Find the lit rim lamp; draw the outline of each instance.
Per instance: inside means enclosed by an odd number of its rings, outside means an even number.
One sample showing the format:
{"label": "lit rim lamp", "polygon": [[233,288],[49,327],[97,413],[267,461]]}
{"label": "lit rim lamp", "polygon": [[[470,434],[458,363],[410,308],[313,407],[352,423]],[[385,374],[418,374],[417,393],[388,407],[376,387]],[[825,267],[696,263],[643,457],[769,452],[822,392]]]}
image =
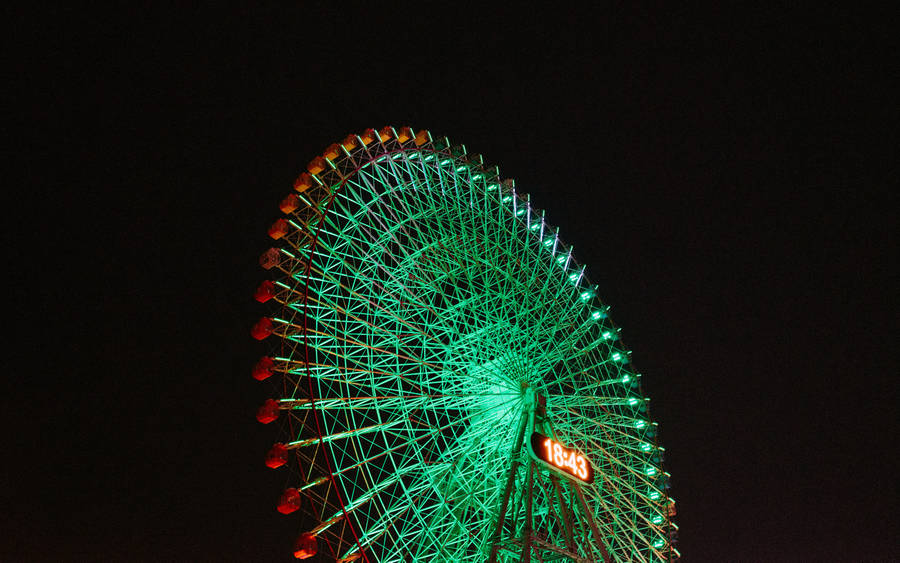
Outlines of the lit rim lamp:
{"label": "lit rim lamp", "polygon": [[592,312],[591,317],[596,320],[604,319],[608,317],[608,312],[610,308],[609,306],[605,306]]}
{"label": "lit rim lamp", "polygon": [[615,350],[610,356],[611,360],[617,363],[624,364],[630,361],[629,357],[629,353],[619,350]]}

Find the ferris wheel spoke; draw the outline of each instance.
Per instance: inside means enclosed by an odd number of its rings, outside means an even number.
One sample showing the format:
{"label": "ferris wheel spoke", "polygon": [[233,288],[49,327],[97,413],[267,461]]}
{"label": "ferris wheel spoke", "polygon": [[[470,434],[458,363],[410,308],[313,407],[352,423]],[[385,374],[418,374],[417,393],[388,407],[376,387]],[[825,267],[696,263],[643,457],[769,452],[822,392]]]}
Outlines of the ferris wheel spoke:
{"label": "ferris wheel spoke", "polygon": [[[525,318],[535,317],[531,324],[534,328],[539,330],[546,335],[547,342],[553,345],[543,354],[549,358],[564,356],[565,352],[577,339],[570,331],[564,341],[556,342],[553,335],[563,330],[563,327],[573,324],[573,320],[577,318],[578,312],[567,308],[539,305],[540,301],[535,301],[532,307],[520,310],[520,315]],[[552,297],[542,294],[547,303],[554,303],[565,288],[557,288],[557,292]],[[556,363],[551,360],[544,363]]]}
{"label": "ferris wheel spoke", "polygon": [[[644,494],[636,488],[632,481],[624,478],[614,472],[604,471],[604,485],[613,488],[616,494],[614,498],[615,502],[627,505],[628,510],[642,519],[647,526],[654,528],[658,525],[652,522],[629,500],[631,497],[644,498]],[[614,456],[607,454],[604,448],[583,434],[582,438],[593,443],[594,451],[603,452],[606,460],[613,466],[618,466],[639,479],[638,484],[643,483],[647,488],[652,487],[651,483],[644,481],[646,477]],[[603,495],[592,495],[596,499],[601,499]]]}
{"label": "ferris wheel spoke", "polygon": [[[618,512],[614,507],[610,505],[606,499],[601,496],[591,496],[600,506],[596,507],[590,517],[604,532],[602,535],[607,538],[616,538],[613,529]],[[584,510],[585,506],[578,506],[571,497],[568,501],[563,499],[562,491],[557,488],[560,506],[571,506],[572,513],[576,515]],[[582,529],[581,534],[585,537],[590,537],[591,533],[582,522]],[[601,516],[613,517],[614,522],[606,522]],[[588,547],[589,552],[593,555],[593,549]],[[586,545],[590,546],[593,542],[588,541]],[[589,487],[586,492],[590,493],[591,489]],[[614,549],[614,546],[607,546],[610,547]]]}
{"label": "ferris wheel spoke", "polygon": [[637,398],[622,397],[614,395],[582,395],[575,397],[567,395],[546,395],[547,406],[551,408],[556,407],[562,407],[572,409],[592,408],[603,407],[624,407],[631,408],[638,404]]}
{"label": "ferris wheel spoke", "polygon": [[[463,423],[478,415],[482,415],[487,411],[481,410],[458,417],[454,420],[441,426],[422,429],[418,435],[414,436],[408,436],[410,432],[408,428],[406,434],[400,437],[405,440],[389,448],[385,448],[375,454],[346,467],[338,469],[331,475],[334,477],[339,476],[378,460],[395,452],[402,452],[411,446],[425,439],[439,435],[443,432],[455,426],[459,426]],[[485,432],[489,431],[488,427]]]}
{"label": "ferris wheel spoke", "polygon": [[[370,259],[374,258],[373,251],[385,254],[393,261],[400,262],[402,258],[409,258],[409,249],[401,243],[401,239],[407,239],[412,238],[412,230],[409,225],[414,227],[418,217],[410,212],[404,220],[397,216],[395,212],[388,207],[384,211],[365,207],[365,216],[370,222],[361,221],[359,216],[354,222],[347,225],[343,230],[356,230],[363,237],[349,235],[347,240],[355,242],[360,249],[364,248],[366,243],[372,244],[371,249],[367,255]],[[405,256],[396,256],[390,252],[389,245]],[[386,212],[391,217],[383,218],[378,211]]]}
{"label": "ferris wheel spoke", "polygon": [[[385,396],[361,396],[313,399],[290,399],[282,400],[280,404],[287,408],[298,410],[312,409],[319,410],[364,410],[375,409],[383,411],[399,410],[404,412],[411,409],[417,409],[427,406],[434,406],[449,410],[461,410],[470,402],[470,396],[424,395],[399,395]],[[442,408],[439,399],[455,399],[457,402],[448,402]]]}
{"label": "ferris wheel spoke", "polygon": [[[623,511],[622,504],[626,505],[624,511],[629,511],[634,514],[640,514],[640,512],[634,504],[629,502],[626,497],[617,497],[607,500],[600,495],[594,495],[592,498],[598,503],[604,506],[610,507],[605,513],[611,515],[612,519],[607,525],[603,526],[606,532],[604,536],[617,539],[619,543],[618,549],[623,553],[637,553],[640,560],[645,561],[649,560],[640,553],[648,548],[650,543],[641,544],[635,541],[634,533],[628,533],[629,530],[633,529],[633,524],[622,519],[620,515]],[[626,532],[624,533],[617,533],[618,529]]]}
{"label": "ferris wheel spoke", "polygon": [[[342,283],[332,275],[321,272],[324,281],[333,283],[336,290],[343,291],[344,295],[369,305],[376,312],[387,316],[402,324],[409,323],[378,302],[386,300],[390,302],[397,303],[408,301],[426,309],[429,307],[428,303],[410,292],[408,286],[400,286],[404,291],[404,295],[398,295],[388,291],[387,287],[382,285],[380,281],[369,277],[345,262],[343,266],[349,275],[359,282],[372,284],[386,293],[382,293],[381,298],[377,301]],[[333,308],[337,307],[336,301],[326,291],[319,294],[319,299],[311,299],[312,304],[321,303],[326,306]],[[411,329],[421,331],[419,327],[410,326]],[[435,315],[436,311],[430,311]]]}
{"label": "ferris wheel spoke", "polygon": [[[436,338],[434,335],[426,333],[423,328],[410,324],[409,321],[399,318],[396,314],[392,313],[380,305],[369,300],[368,303],[374,308],[377,313],[388,315],[390,319],[399,322],[404,326],[430,340],[434,341]],[[349,295],[366,299],[360,295],[356,291],[348,290]],[[425,308],[430,310],[428,305],[420,302],[419,304]],[[433,317],[439,317],[435,311],[431,311]],[[408,285],[403,288],[408,291]],[[397,299],[402,302],[404,299]]]}
{"label": "ferris wheel spoke", "polygon": [[376,432],[380,432],[392,427],[396,426],[403,421],[398,420],[391,421],[334,433],[322,436],[298,441],[290,442],[286,445],[288,449],[292,449],[318,443],[329,443],[336,440],[349,439],[365,434]]}
{"label": "ferris wheel spoke", "polygon": [[[626,448],[635,459],[643,459],[643,455],[646,455],[647,451],[643,450],[639,445],[648,444],[642,441],[640,437],[635,436],[628,432],[623,431],[623,428],[634,428],[634,426],[628,426],[624,425],[616,426],[608,424],[599,424],[604,431],[615,435],[615,439],[611,438],[604,440],[614,444],[621,450]],[[583,422],[582,426],[568,422],[563,429],[567,432],[575,434],[585,439],[598,448],[603,448],[602,443],[597,441],[595,434],[591,432],[592,427],[598,427],[598,420],[574,411],[569,412],[574,418],[579,419]],[[633,442],[639,447],[634,448],[630,447]],[[614,455],[609,458],[619,460]]]}
{"label": "ferris wheel spoke", "polygon": [[[379,227],[383,229],[388,228],[388,223],[401,225],[406,232],[406,238],[413,238],[413,232],[418,233],[420,229],[407,229],[407,218],[417,220],[434,214],[435,206],[427,209],[418,204],[417,200],[408,196],[419,193],[414,189],[402,189],[398,190],[387,190],[381,197],[390,197],[390,202],[396,204],[397,208],[392,205],[383,205],[383,211],[386,221],[381,221]],[[374,175],[363,175],[370,190],[377,191],[373,185],[391,185],[397,176],[388,173],[383,167],[377,166],[372,171]],[[391,166],[396,166],[396,162],[392,162]]]}
{"label": "ferris wheel spoke", "polygon": [[[431,369],[441,369],[441,365],[427,360],[409,355],[404,355],[384,347],[376,346],[355,338],[337,336],[333,333],[321,330],[304,329],[295,325],[290,325],[288,321],[280,319],[274,319],[291,327],[291,332],[298,335],[302,332],[304,338],[317,342],[312,346],[317,350],[327,354],[329,353],[335,357],[345,357],[334,351],[352,347],[360,350],[373,352],[383,356],[390,356],[417,365]],[[338,329],[337,324],[323,323],[320,318],[319,323],[322,328],[334,330]]]}
{"label": "ferris wheel spoke", "polygon": [[[311,334],[325,336],[329,340],[341,344],[340,349],[346,348],[348,344],[361,350],[365,349],[377,352],[386,357],[394,357],[414,364],[433,369],[440,367],[438,364],[434,363],[437,359],[430,361],[426,358],[415,358],[398,355],[396,352],[384,346],[376,346],[357,339],[349,338],[337,338],[330,335],[339,333],[336,326],[321,323],[323,330],[312,332],[307,329],[307,335]],[[321,351],[327,354],[331,346],[323,344],[319,344],[314,346]],[[359,372],[365,372],[372,373],[372,370],[364,370],[360,369]],[[366,322],[366,326],[372,326],[373,323]],[[338,355],[336,352],[332,352],[337,359]],[[403,377],[402,374],[394,374],[398,377]],[[346,356],[343,356],[345,360],[350,359]]]}
{"label": "ferris wheel spoke", "polygon": [[[411,466],[402,471],[395,472],[392,476],[369,488],[367,492],[351,500],[347,501],[340,511],[338,511],[325,521],[330,525],[352,514],[358,509],[366,504],[374,497],[392,485],[396,484],[406,475],[415,471],[415,466]],[[320,528],[320,532],[326,528]]]}
{"label": "ferris wheel spoke", "polygon": [[[383,272],[386,279],[393,281],[396,287],[402,288],[404,292],[403,296],[388,294],[394,301],[398,302],[406,300],[414,302],[423,307],[428,307],[426,300],[410,292],[410,288],[401,281],[395,277],[394,273],[383,265],[378,264],[379,270]],[[347,273],[347,277],[366,283],[380,283],[379,280],[366,275],[344,258],[335,249],[331,249],[329,255],[340,267],[340,269]],[[370,297],[348,287],[323,269],[318,269],[317,272],[326,280],[335,284],[341,291],[346,292],[355,299],[360,299],[368,302],[374,306],[378,306]],[[380,308],[382,312],[396,316],[393,312]],[[354,247],[355,243],[344,242],[350,247]],[[320,242],[327,250],[328,246],[325,241]],[[364,255],[362,248],[355,251]]]}
{"label": "ferris wheel spoke", "polygon": [[[404,517],[412,511],[416,503],[421,500],[421,492],[427,488],[427,484],[422,483],[418,489],[408,489],[404,492],[411,497],[411,502],[397,503],[383,510],[370,525],[360,539],[357,545],[355,545],[343,555],[343,559],[348,559],[355,554],[370,547],[387,533]],[[419,496],[410,496],[417,493]]]}

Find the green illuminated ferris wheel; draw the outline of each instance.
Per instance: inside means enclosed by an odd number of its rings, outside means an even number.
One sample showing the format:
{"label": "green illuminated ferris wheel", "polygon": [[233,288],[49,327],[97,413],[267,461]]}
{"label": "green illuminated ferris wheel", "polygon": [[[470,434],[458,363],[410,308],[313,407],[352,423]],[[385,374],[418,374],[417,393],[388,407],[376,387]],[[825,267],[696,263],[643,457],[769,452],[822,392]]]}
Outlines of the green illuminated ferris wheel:
{"label": "green illuminated ferris wheel", "polygon": [[272,308],[251,330],[255,338],[272,341],[271,352],[254,367],[254,378],[274,382],[273,395],[256,414],[261,423],[279,421],[283,439],[271,448],[265,463],[284,472],[288,484],[277,506],[280,512],[305,514],[294,552],[297,558],[316,557],[323,561],[676,561],[674,510],[655,429],[628,354],[584,270],[557,231],[515,186],[462,147],[424,131],[386,127],[349,136],[313,160],[281,204],[283,215],[268,232],[279,244],[262,255],[260,264],[273,275],[258,288],[256,298]]}

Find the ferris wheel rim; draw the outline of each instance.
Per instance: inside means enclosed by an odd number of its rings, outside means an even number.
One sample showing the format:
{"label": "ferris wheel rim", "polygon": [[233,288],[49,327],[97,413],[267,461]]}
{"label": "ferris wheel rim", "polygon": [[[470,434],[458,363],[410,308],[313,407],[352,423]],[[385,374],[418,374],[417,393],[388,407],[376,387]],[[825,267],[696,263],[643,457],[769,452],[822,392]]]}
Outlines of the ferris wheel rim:
{"label": "ferris wheel rim", "polygon": [[[324,419],[320,420],[326,413],[316,407],[317,394],[313,386],[313,380],[309,359],[310,345],[306,322],[308,318],[308,293],[313,255],[325,224],[324,220],[318,223],[310,244],[310,255],[305,265],[304,293],[303,345],[305,353],[308,392],[312,406],[312,412],[316,427],[315,431],[326,455],[324,456],[328,467],[329,478],[334,486],[342,511],[349,526],[360,554],[368,561],[365,548],[362,544],[353,518],[349,518],[348,506],[341,493],[342,489],[337,482],[334,469],[338,466],[332,445],[326,442],[327,434],[323,432]],[[337,188],[331,191],[323,215],[327,216],[338,195],[348,187],[348,178],[356,174],[379,159],[394,154],[405,154],[410,150],[428,150],[415,147],[398,150],[386,151],[373,156],[344,176]],[[554,242],[554,250],[558,243]],[[293,420],[288,417],[292,425]],[[515,200],[515,191],[513,196]]]}

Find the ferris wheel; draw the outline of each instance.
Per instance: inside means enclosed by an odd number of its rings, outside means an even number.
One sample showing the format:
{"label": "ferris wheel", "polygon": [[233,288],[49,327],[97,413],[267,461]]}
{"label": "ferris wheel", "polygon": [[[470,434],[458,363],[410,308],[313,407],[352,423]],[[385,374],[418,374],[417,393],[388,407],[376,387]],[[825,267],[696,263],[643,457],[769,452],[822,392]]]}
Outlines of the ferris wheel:
{"label": "ferris wheel", "polygon": [[285,472],[287,484],[276,509],[306,515],[293,555],[329,561],[676,561],[675,511],[647,403],[620,337],[583,266],[528,197],[464,147],[419,130],[386,128],[351,135],[311,161],[279,206],[284,214],[268,231],[279,244],[264,253],[259,262],[272,275],[258,287],[255,298],[271,307],[250,332],[273,345],[253,369],[254,378],[273,382],[273,395],[257,412],[259,422],[280,424],[283,438],[270,449],[265,464]]}

